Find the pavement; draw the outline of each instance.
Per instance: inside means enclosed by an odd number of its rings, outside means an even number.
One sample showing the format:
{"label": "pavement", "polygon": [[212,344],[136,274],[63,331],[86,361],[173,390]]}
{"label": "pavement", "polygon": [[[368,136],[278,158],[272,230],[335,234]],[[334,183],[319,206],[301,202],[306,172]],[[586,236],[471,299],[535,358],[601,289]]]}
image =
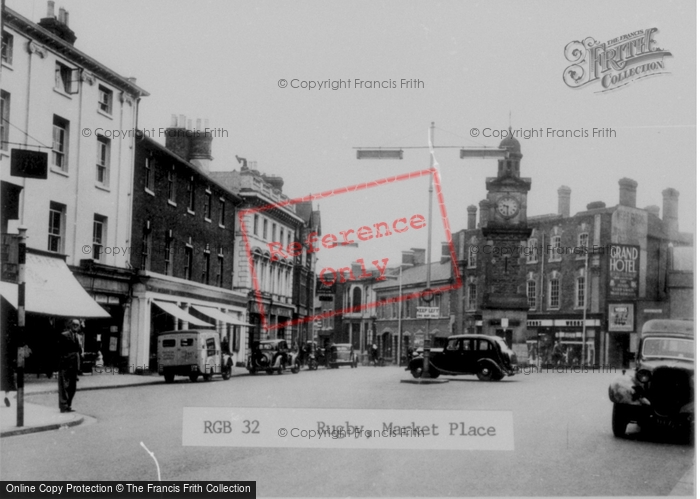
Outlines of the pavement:
{"label": "pavement", "polygon": [[[6,404],[0,404],[0,438],[44,431],[49,431],[78,425],[84,422],[88,417],[77,412],[61,413],[58,407],[58,397],[56,401],[56,407],[52,408],[27,402],[27,396],[59,392],[56,374],[50,379],[46,375],[26,374],[25,379],[24,393],[25,397],[24,410],[24,423],[22,427],[17,427],[17,392],[11,392],[7,398],[11,404],[8,408]],[[154,373],[141,375],[135,374],[122,374],[113,372],[110,368],[103,368],[101,372],[80,375],[77,387],[77,391],[112,389],[165,383],[163,377]],[[234,366],[232,376],[241,376],[249,374],[246,369]]]}

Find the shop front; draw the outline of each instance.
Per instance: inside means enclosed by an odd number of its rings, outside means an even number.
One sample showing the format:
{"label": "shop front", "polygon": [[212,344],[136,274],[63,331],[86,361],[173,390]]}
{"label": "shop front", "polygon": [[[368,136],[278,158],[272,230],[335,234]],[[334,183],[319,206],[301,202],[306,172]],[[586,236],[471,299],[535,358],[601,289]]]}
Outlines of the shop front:
{"label": "shop front", "polygon": [[586,319],[585,332],[587,338],[583,342],[583,331],[584,327],[582,319],[556,319],[528,320],[526,337],[527,353],[527,363],[531,366],[541,367],[550,366],[572,367],[581,365],[582,358],[585,366],[596,366],[602,363],[601,355],[602,347],[601,341],[602,337],[600,319],[596,318]]}

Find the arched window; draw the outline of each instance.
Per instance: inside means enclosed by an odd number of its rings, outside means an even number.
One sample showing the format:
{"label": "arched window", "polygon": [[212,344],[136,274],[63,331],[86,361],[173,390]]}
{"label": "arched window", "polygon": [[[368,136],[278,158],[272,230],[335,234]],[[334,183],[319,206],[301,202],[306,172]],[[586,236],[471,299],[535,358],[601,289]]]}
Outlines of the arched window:
{"label": "arched window", "polygon": [[362,304],[362,290],[360,287],[356,287],[353,289],[352,300],[352,307],[360,307]]}

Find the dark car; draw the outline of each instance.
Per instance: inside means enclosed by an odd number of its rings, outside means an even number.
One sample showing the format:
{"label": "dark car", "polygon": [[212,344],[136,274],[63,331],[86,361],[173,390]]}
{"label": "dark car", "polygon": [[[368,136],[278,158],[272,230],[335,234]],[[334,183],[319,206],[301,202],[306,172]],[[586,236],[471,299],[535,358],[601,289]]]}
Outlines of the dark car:
{"label": "dark car", "polygon": [[[481,381],[498,381],[517,372],[517,357],[508,347],[502,338],[495,336],[467,334],[449,337],[447,343],[444,348],[434,348],[430,350],[429,367],[429,376],[436,379],[440,374],[451,375],[476,375]],[[414,378],[422,377],[424,360],[422,353],[411,360],[406,370],[410,370]]]}
{"label": "dark car", "polygon": [[666,428],[678,434],[690,435],[694,424],[694,366],[695,356],[694,325],[693,321],[677,320],[652,320],[644,324],[637,354],[635,370],[616,378],[609,388],[609,398],[613,402],[612,421],[613,434],[620,439],[626,437],[628,424],[634,422],[639,426],[641,430]]}
{"label": "dark car", "polygon": [[353,368],[357,368],[357,359],[352,344],[348,343],[342,343],[340,344],[334,344],[330,346],[330,357],[328,361],[328,367],[332,368],[336,368],[342,365],[347,365]]}
{"label": "dark car", "polygon": [[289,368],[294,375],[299,372],[301,365],[296,352],[290,351],[287,344],[286,340],[280,339],[274,340],[265,340],[253,343],[251,355],[248,359],[247,368],[250,374],[255,374],[259,371],[264,371],[271,374],[277,371],[280,375],[284,369]]}

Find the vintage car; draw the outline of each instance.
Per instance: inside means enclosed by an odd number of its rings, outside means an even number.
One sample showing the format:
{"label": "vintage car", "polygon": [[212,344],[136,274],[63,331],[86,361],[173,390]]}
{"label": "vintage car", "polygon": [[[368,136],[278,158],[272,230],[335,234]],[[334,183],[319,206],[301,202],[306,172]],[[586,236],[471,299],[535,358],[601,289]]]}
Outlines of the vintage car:
{"label": "vintage car", "polygon": [[297,352],[291,351],[288,347],[286,340],[279,339],[273,340],[266,340],[254,342],[251,354],[248,358],[247,364],[247,368],[250,374],[255,374],[259,371],[264,371],[268,374],[273,374],[276,370],[280,375],[288,367],[294,375],[299,372],[301,368],[301,364]]}
{"label": "vintage car", "polygon": [[639,426],[640,430],[665,428],[674,432],[678,435],[691,435],[694,422],[694,384],[695,338],[693,321],[656,319],[646,322],[643,327],[636,357],[636,369],[617,378],[609,385],[609,398],[613,402],[612,421],[612,429],[615,437],[624,438],[627,434],[627,424],[634,422]]}
{"label": "vintage car", "polygon": [[342,365],[347,365],[352,368],[356,368],[358,363],[357,357],[355,354],[352,344],[348,343],[342,343],[338,344],[332,344],[330,347],[330,357],[328,360],[328,368],[337,368]]}
{"label": "vintage car", "polygon": [[[451,375],[476,375],[481,381],[498,381],[517,372],[517,357],[508,347],[502,338],[494,336],[470,334],[450,336],[444,348],[434,348],[430,349],[429,368],[429,376],[436,379],[440,374]],[[424,358],[422,352],[410,361],[406,370],[410,370],[414,378],[419,378],[423,375]]]}
{"label": "vintage car", "polygon": [[173,382],[176,375],[189,377],[192,382],[196,382],[200,374],[206,382],[215,374],[221,374],[224,380],[228,380],[231,376],[233,363],[230,355],[223,352],[221,346],[219,333],[214,330],[183,330],[163,332],[158,335],[157,342],[157,351],[158,373],[163,375],[167,383]]}

